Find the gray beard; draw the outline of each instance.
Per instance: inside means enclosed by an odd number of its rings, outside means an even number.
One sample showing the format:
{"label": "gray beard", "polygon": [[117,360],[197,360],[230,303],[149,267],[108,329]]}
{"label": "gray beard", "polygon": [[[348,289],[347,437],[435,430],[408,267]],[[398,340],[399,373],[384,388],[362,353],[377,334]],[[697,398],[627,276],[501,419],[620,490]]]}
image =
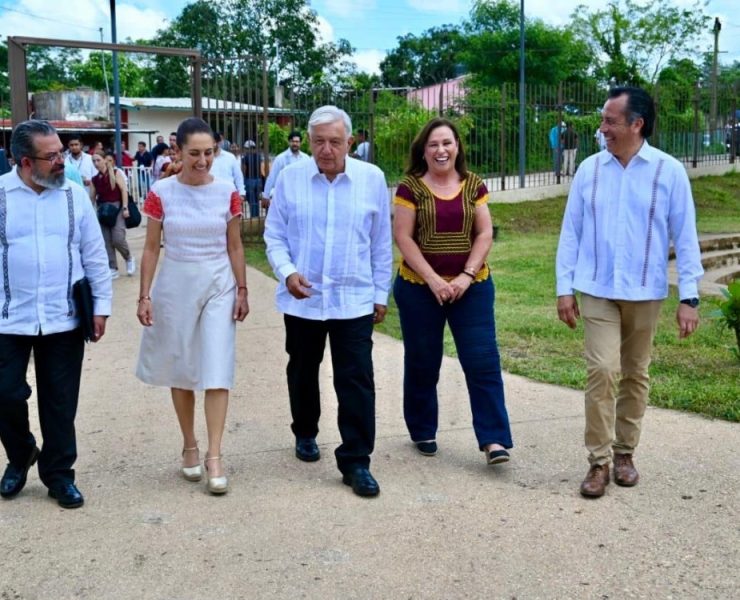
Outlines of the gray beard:
{"label": "gray beard", "polygon": [[32,169],[31,179],[35,184],[48,189],[59,189],[65,184],[65,177],[63,171],[57,174],[51,173],[47,176],[44,176]]}

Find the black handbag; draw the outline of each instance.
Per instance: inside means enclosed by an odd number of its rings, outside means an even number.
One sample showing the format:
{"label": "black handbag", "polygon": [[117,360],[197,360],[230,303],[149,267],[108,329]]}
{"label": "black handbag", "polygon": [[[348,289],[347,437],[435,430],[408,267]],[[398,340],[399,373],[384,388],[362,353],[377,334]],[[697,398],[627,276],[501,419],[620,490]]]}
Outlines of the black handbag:
{"label": "black handbag", "polygon": [[113,203],[109,202],[101,202],[97,208],[97,214],[99,222],[101,226],[110,227],[114,227],[115,225],[120,208]]}
{"label": "black handbag", "polygon": [[128,216],[124,218],[126,228],[129,229],[137,227],[140,225],[142,218],[141,213],[138,206],[129,194],[128,211]]}
{"label": "black handbag", "polygon": [[73,284],[72,294],[76,309],[76,313],[79,318],[80,324],[85,341],[88,342],[94,339],[94,324],[93,317],[94,305],[91,287],[87,278],[84,277]]}

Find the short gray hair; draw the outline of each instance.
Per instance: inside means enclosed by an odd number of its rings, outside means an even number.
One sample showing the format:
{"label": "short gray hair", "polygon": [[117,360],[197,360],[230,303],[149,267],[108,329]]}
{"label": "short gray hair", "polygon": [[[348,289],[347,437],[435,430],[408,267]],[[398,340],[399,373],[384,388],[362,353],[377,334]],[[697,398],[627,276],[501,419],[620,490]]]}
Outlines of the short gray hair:
{"label": "short gray hair", "polygon": [[11,153],[16,164],[19,165],[23,157],[31,157],[35,154],[34,139],[39,136],[43,137],[53,135],[58,135],[56,129],[46,121],[38,120],[27,120],[20,123],[14,128],[11,136],[10,145]]}
{"label": "short gray hair", "polygon": [[313,136],[313,131],[316,126],[335,122],[341,120],[345,126],[347,140],[352,136],[352,125],[350,117],[344,110],[332,105],[325,105],[315,110],[311,115],[308,122],[309,135]]}

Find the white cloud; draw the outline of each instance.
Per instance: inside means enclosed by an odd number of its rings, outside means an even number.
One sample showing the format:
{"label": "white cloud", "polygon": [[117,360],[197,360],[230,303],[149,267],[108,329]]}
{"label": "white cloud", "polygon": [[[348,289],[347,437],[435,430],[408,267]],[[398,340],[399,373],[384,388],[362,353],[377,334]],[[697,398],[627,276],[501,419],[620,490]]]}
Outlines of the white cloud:
{"label": "white cloud", "polygon": [[[110,42],[111,34],[109,4],[108,0],[75,0],[73,11],[61,11],[57,13],[51,11],[47,0],[21,0],[10,10],[0,10],[0,37],[4,38],[9,35],[18,36],[94,41],[100,41],[99,27],[103,27],[104,41]],[[118,2],[116,6],[117,37],[120,42],[128,37],[135,39],[152,37],[158,28],[163,27],[166,16],[163,11],[149,8],[139,8],[131,4]]]}
{"label": "white cloud", "polygon": [[365,72],[372,74],[380,74],[379,64],[386,57],[386,52],[382,50],[373,49],[357,51],[352,57],[351,60],[357,64],[359,70]]}
{"label": "white cloud", "polygon": [[326,11],[333,14],[344,18],[361,16],[366,13],[376,9],[376,0],[355,0],[351,1],[345,0],[324,0],[324,4]]}
{"label": "white cloud", "polygon": [[448,0],[444,2],[440,2],[432,0],[407,0],[408,5],[415,10],[426,13],[468,13],[471,2],[468,0]]}
{"label": "white cloud", "polygon": [[327,19],[317,14],[318,28],[319,40],[325,42],[330,42],[334,41],[334,30],[332,26]]}

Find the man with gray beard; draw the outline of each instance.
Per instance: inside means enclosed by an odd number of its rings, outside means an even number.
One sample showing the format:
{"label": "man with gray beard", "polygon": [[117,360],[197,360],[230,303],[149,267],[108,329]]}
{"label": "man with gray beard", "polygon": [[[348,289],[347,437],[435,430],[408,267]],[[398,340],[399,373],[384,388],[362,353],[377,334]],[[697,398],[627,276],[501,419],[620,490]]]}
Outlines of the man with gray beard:
{"label": "man with gray beard", "polygon": [[[83,504],[84,498],[75,485],[75,473],[72,467],[77,457],[74,421],[77,408],[85,338],[73,296],[74,283],[86,277],[93,293],[93,329],[90,340],[96,342],[103,336],[112,301],[112,288],[107,256],[96,214],[83,188],[65,180],[63,146],[54,128],[45,121],[29,120],[16,125],[11,138],[11,152],[17,165],[14,170],[0,177],[0,330],[0,438],[7,454],[9,463],[0,481],[0,497],[12,499],[24,488],[30,467],[38,461],[39,476],[49,493],[63,508],[76,508]],[[34,355],[38,409],[43,444],[40,450],[30,429],[27,401],[32,391],[25,378],[32,350]]]}

